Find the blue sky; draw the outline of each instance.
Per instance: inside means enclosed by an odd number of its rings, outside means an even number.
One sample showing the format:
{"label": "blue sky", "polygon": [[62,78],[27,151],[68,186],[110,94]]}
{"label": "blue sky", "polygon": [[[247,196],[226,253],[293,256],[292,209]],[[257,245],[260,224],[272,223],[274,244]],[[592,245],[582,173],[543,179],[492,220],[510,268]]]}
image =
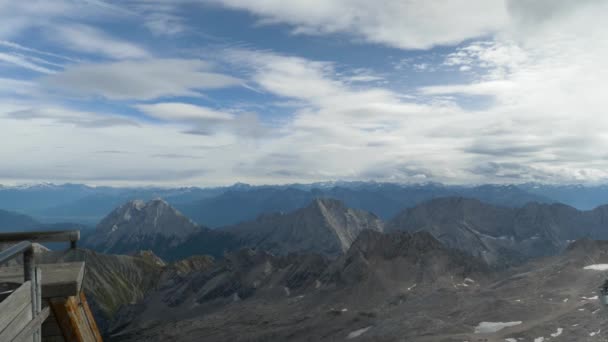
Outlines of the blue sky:
{"label": "blue sky", "polygon": [[608,174],[606,153],[608,121],[605,116],[608,45],[603,17],[608,13],[608,5],[602,1],[452,0],[430,1],[296,0],[194,0],[74,1],[68,0],[16,2],[0,0],[0,111],[1,158],[0,183],[67,182],[119,185],[223,185],[239,181],[257,184],[349,180],[370,180],[400,182],[493,183],[543,182],[552,183],[604,183]]}

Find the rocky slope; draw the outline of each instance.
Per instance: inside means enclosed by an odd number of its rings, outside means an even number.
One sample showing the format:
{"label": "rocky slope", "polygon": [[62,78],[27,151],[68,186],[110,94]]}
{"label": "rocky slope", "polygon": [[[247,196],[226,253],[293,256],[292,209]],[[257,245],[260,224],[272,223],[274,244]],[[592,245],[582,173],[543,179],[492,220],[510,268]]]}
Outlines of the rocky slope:
{"label": "rocky slope", "polygon": [[348,253],[328,265],[302,257],[278,257],[248,250],[234,254],[229,262],[221,263],[202,273],[184,277],[181,284],[189,290],[176,292],[169,289],[153,292],[140,308],[135,320],[119,329],[111,339],[118,341],[198,341],[261,341],[278,340],[301,341],[336,341],[340,340],[429,342],[434,341],[603,341],[603,333],[608,327],[598,296],[598,289],[608,274],[608,242],[585,240],[574,242],[561,255],[538,259],[506,271],[488,272],[484,264],[460,252],[443,247],[427,233],[402,233],[383,235],[367,231],[361,235]]}
{"label": "rocky slope", "polygon": [[343,331],[355,330],[362,325],[375,321],[384,313],[410,298],[415,293],[429,295],[434,291],[474,288],[487,277],[487,269],[484,264],[463,253],[445,248],[428,233],[398,233],[387,235],[372,231],[363,231],[346,254],[332,262],[320,255],[313,254],[276,256],[261,251],[243,250],[229,255],[227,259],[205,272],[193,274],[170,287],[162,287],[150,295],[142,305],[131,309],[131,320],[113,335],[113,339],[120,341],[154,341],[169,340],[192,341],[203,339],[207,341],[330,340],[344,338]]}
{"label": "rocky slope", "polygon": [[331,199],[316,199],[306,207],[287,214],[280,213],[263,215],[256,220],[220,229],[235,235],[242,241],[243,245],[268,251],[279,254],[286,254],[294,252],[314,252],[332,256],[344,254],[361,231],[367,230],[382,231],[383,227],[382,221],[374,215],[365,211],[347,208],[342,202]]}

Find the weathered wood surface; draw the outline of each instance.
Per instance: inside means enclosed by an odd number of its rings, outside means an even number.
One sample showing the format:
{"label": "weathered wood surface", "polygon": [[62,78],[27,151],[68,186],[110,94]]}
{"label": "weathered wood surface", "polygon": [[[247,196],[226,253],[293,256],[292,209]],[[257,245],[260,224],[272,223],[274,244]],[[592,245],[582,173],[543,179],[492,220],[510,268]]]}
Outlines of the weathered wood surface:
{"label": "weathered wood surface", "polygon": [[[42,286],[41,288],[42,280],[41,269],[37,266],[34,271],[35,281],[35,286],[33,286],[33,295],[35,299],[35,304],[33,309],[33,313],[36,320],[40,319],[38,317],[42,312],[42,299],[41,295],[42,291]],[[48,312],[51,310],[47,310],[46,315],[38,324],[33,334],[34,338],[33,339],[34,342],[41,342],[42,335],[41,334],[41,326],[44,321],[48,316]]]}
{"label": "weathered wood surface", "polygon": [[33,319],[28,322],[22,329],[10,342],[21,342],[32,341],[32,339],[35,335],[40,329],[41,324],[46,320],[49,315],[50,310],[48,307],[43,310]]}
{"label": "weathered wood surface", "polygon": [[20,242],[0,251],[0,265],[11,260],[19,257],[23,254],[28,253],[33,253],[31,242],[27,241],[20,241]]}
{"label": "weathered wood surface", "polygon": [[89,329],[94,337],[96,342],[102,342],[101,334],[91,310],[83,290],[80,293],[80,298],[81,310],[82,310],[88,325]]}
{"label": "weathered wood surface", "polygon": [[[84,275],[84,262],[73,262],[71,263],[45,264],[40,264],[37,266],[41,269],[42,277],[42,298],[63,297],[75,296],[79,294],[81,289]],[[4,267],[0,268],[0,282],[19,283],[23,283],[23,268],[19,266],[15,267]]]}
{"label": "weathered wood surface", "polygon": [[18,242],[22,241],[39,242],[74,242],[80,239],[80,230],[66,230],[64,231],[49,231],[27,232],[17,232],[0,233],[0,242]]}
{"label": "weathered wood surface", "polygon": [[102,340],[96,325],[92,326],[83,308],[85,304],[88,309],[86,303],[81,302],[79,296],[74,296],[64,299],[54,298],[49,301],[56,319],[63,332],[64,339],[67,341],[80,342],[102,342]]}
{"label": "weathered wood surface", "polygon": [[[4,301],[0,302],[0,332],[3,332],[14,319],[16,314],[21,312],[25,307],[29,305],[30,315],[31,313],[31,283],[29,281],[23,284],[8,297]],[[1,339],[0,339],[0,341],[6,341]]]}
{"label": "weathered wood surface", "polygon": [[12,341],[28,324],[32,319],[32,305],[30,301],[26,306],[21,309],[21,311],[11,312],[8,316],[12,317],[12,321],[0,332],[0,341]]}

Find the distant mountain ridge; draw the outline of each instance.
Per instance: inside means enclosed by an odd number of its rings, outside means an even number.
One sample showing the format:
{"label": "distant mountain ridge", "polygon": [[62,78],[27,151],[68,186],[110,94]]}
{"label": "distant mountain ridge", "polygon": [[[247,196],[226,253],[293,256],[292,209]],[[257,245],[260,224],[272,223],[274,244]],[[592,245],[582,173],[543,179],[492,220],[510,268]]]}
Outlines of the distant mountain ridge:
{"label": "distant mountain ridge", "polygon": [[0,187],[0,208],[26,214],[46,223],[65,222],[75,222],[95,226],[105,215],[116,207],[128,201],[138,199],[147,201],[157,198],[162,198],[198,223],[210,227],[217,227],[234,224],[253,219],[262,213],[287,212],[304,207],[315,198],[324,197],[333,198],[343,201],[347,206],[372,212],[384,219],[389,219],[405,207],[410,207],[433,198],[449,196],[462,196],[476,198],[494,204],[506,206],[520,206],[532,201],[550,203],[556,200],[536,192],[528,191],[519,186],[508,185],[458,186],[443,185],[438,183],[404,184],[369,182],[348,182],[337,181],[305,184],[271,185],[257,186],[239,183],[227,187],[205,188],[190,187],[176,188],[143,187],[135,188],[92,187],[80,184],[68,184],[62,185],[46,184],[16,187]]}
{"label": "distant mountain ridge", "polygon": [[557,203],[553,204],[531,203],[519,208],[512,208],[496,206],[473,199],[456,197],[434,199],[423,203],[413,208],[407,208],[385,225],[387,231],[428,231],[449,247],[465,251],[484,260],[490,264],[499,265],[507,265],[521,262],[530,258],[556,254],[565,249],[570,241],[582,238],[608,239],[608,206],[602,206],[590,211],[581,211],[569,206]]}

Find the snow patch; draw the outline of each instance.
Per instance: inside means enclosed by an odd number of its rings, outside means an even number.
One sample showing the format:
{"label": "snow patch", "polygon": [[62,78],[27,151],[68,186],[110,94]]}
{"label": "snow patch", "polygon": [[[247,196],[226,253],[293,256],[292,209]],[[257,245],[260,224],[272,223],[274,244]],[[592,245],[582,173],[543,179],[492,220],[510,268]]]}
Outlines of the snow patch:
{"label": "snow patch", "polygon": [[131,214],[130,209],[129,209],[124,213],[123,218],[124,220],[128,222],[130,221],[132,217]]}
{"label": "snow patch", "polygon": [[598,296],[597,295],[592,297],[588,297],[582,296],[581,299],[584,300],[598,300]]}
{"label": "snow patch", "polygon": [[360,336],[372,328],[372,326],[368,326],[368,327],[361,329],[353,331],[352,332],[348,334],[347,339],[351,339],[356,338]]}
{"label": "snow patch", "polygon": [[589,333],[589,336],[593,336],[598,335],[601,331],[601,330],[600,328],[597,332],[593,332]]}
{"label": "snow patch", "polygon": [[517,342],[517,339],[513,338],[507,338],[506,337],[505,342]]}
{"label": "snow patch", "polygon": [[417,284],[416,283],[411,286],[407,288],[407,291],[411,291],[412,289],[416,288]]}
{"label": "snow patch", "polygon": [[136,200],[132,202],[136,210],[137,209],[139,211],[143,209],[146,205],[144,201],[142,200]]}
{"label": "snow patch", "polygon": [[552,337],[557,337],[561,335],[563,331],[563,328],[557,328],[557,331],[556,332],[551,334]]}
{"label": "snow patch", "polygon": [[584,267],[585,270],[589,270],[604,271],[608,270],[608,264],[592,264],[594,265],[589,265]]}
{"label": "snow patch", "polygon": [[546,339],[543,337],[537,337],[539,338],[535,338],[534,341],[535,342],[542,342]]}
{"label": "snow patch", "polygon": [[522,324],[522,321],[514,321],[512,322],[480,322],[477,327],[476,327],[474,332],[477,334],[487,333],[491,333],[496,332],[508,327],[516,326]]}

